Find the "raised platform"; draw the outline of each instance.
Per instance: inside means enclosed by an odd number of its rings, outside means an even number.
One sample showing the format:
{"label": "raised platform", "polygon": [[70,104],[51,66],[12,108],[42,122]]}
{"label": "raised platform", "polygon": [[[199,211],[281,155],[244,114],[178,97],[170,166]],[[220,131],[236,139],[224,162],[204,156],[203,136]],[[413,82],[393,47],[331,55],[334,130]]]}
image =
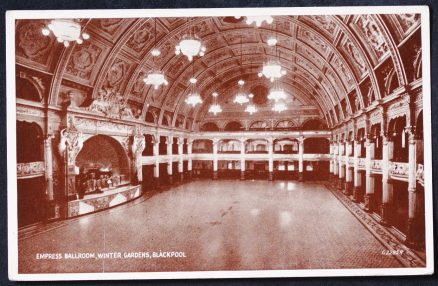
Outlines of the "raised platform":
{"label": "raised platform", "polygon": [[136,186],[130,185],[129,186],[125,186],[108,190],[103,193],[87,195],[82,199],[75,200],[68,202],[68,216],[69,218],[78,216],[99,211],[121,204],[125,203],[138,197],[141,195],[141,186],[139,185]]}

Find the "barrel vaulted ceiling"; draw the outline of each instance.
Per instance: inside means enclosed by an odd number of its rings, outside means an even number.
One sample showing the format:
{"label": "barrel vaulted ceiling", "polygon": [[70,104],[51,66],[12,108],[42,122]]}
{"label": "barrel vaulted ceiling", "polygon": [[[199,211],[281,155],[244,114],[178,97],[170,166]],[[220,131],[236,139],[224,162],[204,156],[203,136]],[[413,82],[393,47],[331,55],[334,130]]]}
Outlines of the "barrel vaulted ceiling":
{"label": "barrel vaulted ceiling", "polygon": [[[268,80],[257,76],[266,60],[280,58],[281,65],[287,70],[287,74],[280,79],[281,85],[292,97],[288,100],[289,112],[316,115],[325,120],[328,126],[333,126],[382,98],[398,87],[408,84],[412,79],[410,75],[420,48],[419,28],[420,24],[419,15],[411,14],[391,15],[293,16],[274,16],[274,22],[257,27],[231,17],[157,18],[157,46],[161,51],[161,56],[153,60],[150,51],[154,45],[154,18],[108,19],[80,19],[82,27],[91,37],[81,45],[75,44],[66,48],[52,37],[43,37],[41,30],[48,20],[20,20],[16,22],[16,50],[17,72],[29,72],[39,78],[46,97],[51,105],[61,105],[67,94],[75,94],[77,106],[88,106],[97,95],[100,89],[109,88],[119,92],[125,97],[140,119],[144,119],[148,111],[154,115],[159,125],[166,115],[174,127],[178,120],[189,119],[198,123],[213,117],[208,112],[214,90],[219,93],[218,102],[224,107],[224,112],[216,117],[232,117],[242,113],[243,108],[231,103],[238,89],[237,80],[244,79],[246,83],[244,87],[248,92],[255,88],[269,89],[272,85]],[[208,48],[204,57],[195,57],[193,66],[184,55],[175,55],[175,47],[190,27]],[[169,84],[156,90],[144,83],[143,79],[154,66],[165,72]],[[193,108],[183,101],[190,91],[189,82],[193,70],[198,81],[197,86],[204,103]],[[277,48],[268,46],[266,41],[272,35],[278,39]],[[272,116],[262,101],[260,116]]]}

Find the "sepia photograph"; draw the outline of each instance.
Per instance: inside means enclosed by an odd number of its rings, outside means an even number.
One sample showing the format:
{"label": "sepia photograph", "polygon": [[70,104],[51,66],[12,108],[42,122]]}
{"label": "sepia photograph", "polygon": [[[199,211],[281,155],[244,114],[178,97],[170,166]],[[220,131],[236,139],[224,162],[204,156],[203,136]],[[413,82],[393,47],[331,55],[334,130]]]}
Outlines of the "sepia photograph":
{"label": "sepia photograph", "polygon": [[7,70],[8,211],[9,278],[13,280],[65,280],[341,276],[433,274],[430,52],[429,9],[424,6],[369,7],[263,8],[112,10],[8,11],[6,15]]}

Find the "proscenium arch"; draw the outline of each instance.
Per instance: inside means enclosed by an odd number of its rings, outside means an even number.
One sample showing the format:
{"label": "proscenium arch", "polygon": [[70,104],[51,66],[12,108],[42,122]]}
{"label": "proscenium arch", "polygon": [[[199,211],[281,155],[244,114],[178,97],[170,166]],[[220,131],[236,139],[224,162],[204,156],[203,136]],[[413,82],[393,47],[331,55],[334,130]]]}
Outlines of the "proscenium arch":
{"label": "proscenium arch", "polygon": [[[80,163],[77,161],[81,160],[81,156],[85,156],[84,153],[89,151],[85,148],[92,148],[91,151],[94,155],[104,148],[93,148],[92,144],[103,143],[103,146],[108,144],[114,149],[108,152],[114,151],[117,156],[117,160],[120,165],[119,166],[121,170],[125,170],[128,179],[131,179],[132,176],[131,163],[130,159],[124,148],[119,141],[112,137],[111,136],[99,134],[100,135],[94,135],[88,138],[84,141],[83,146],[81,150],[77,155],[75,159],[75,164]],[[108,160],[111,158],[107,158]]]}

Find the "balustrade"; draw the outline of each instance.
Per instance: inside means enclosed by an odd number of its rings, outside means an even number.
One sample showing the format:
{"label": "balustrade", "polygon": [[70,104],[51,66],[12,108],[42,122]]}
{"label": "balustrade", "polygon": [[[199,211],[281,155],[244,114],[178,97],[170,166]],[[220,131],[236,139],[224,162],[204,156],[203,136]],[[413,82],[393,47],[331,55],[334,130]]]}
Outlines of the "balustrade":
{"label": "balustrade", "polygon": [[37,162],[17,163],[17,178],[25,178],[36,177],[41,176],[45,174],[45,165],[44,161],[35,161]]}

